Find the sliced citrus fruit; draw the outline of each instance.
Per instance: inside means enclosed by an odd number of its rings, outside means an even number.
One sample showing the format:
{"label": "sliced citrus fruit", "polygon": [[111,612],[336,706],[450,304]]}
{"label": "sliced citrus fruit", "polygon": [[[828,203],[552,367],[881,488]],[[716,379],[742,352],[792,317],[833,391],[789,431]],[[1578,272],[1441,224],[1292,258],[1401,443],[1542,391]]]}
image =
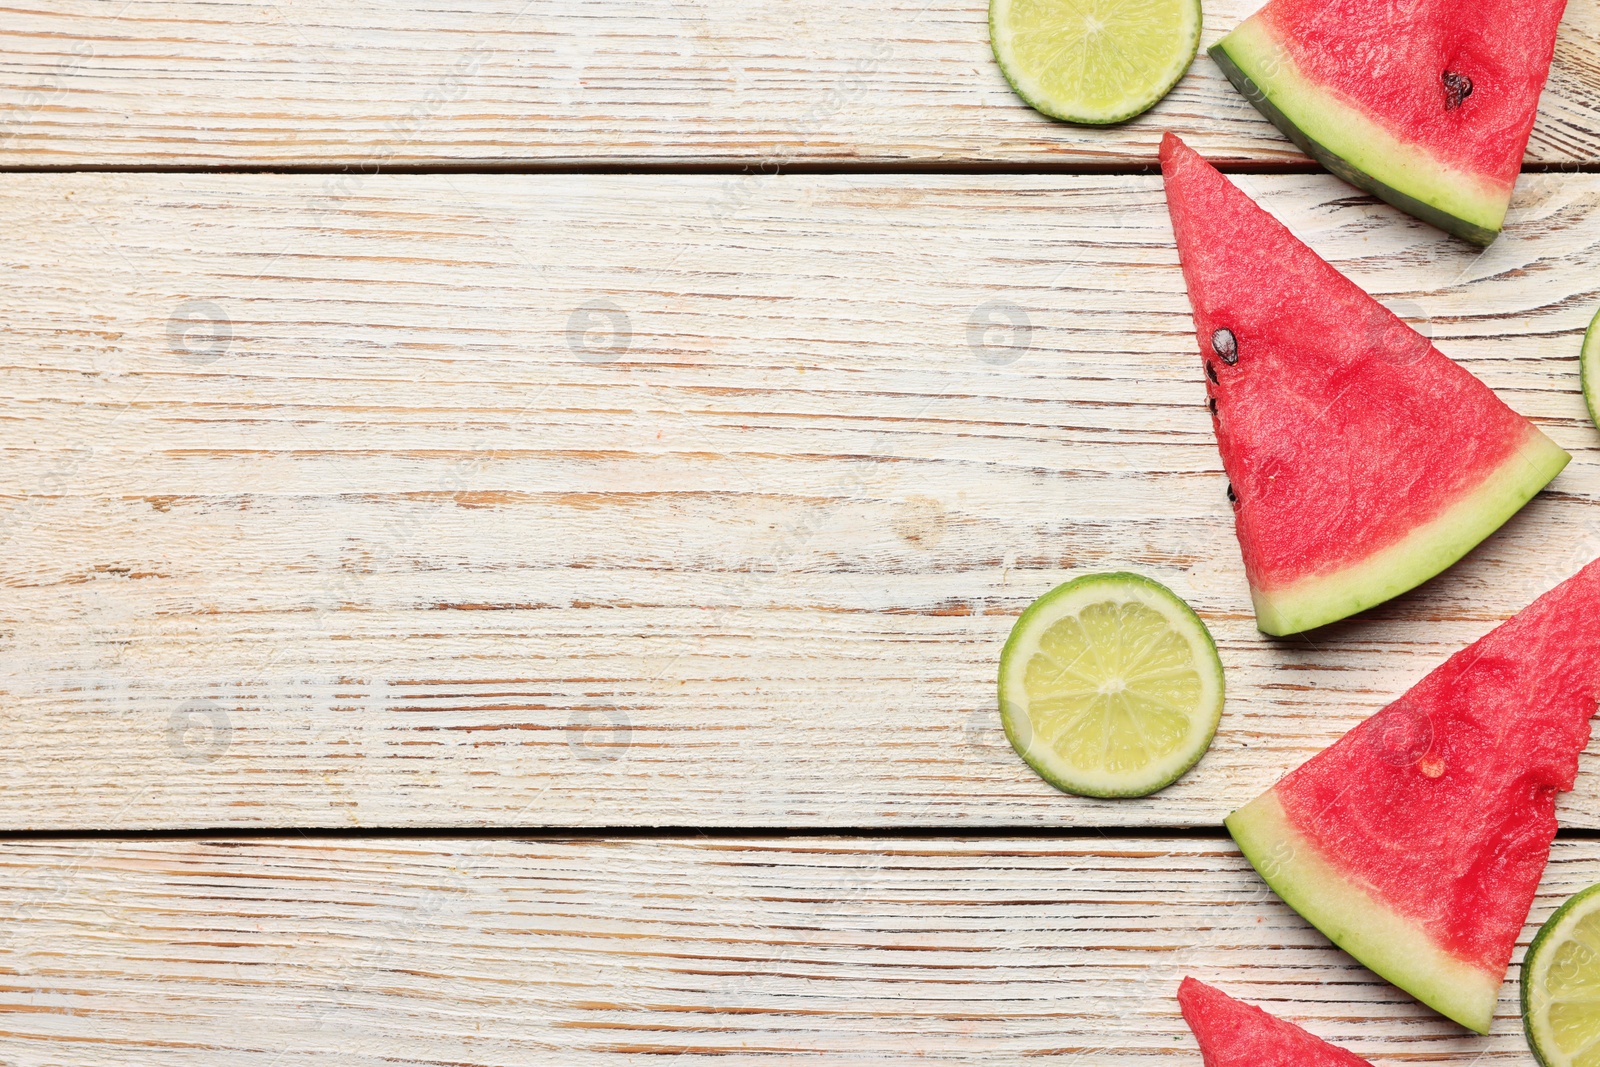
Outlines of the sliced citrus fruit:
{"label": "sliced citrus fruit", "polygon": [[1580,364],[1582,389],[1591,419],[1600,428],[1600,313],[1597,313],[1586,334],[1582,351]]}
{"label": "sliced citrus fruit", "polygon": [[1534,939],[1524,960],[1522,975],[1522,1008],[1525,1031],[1532,1051],[1543,1067],[1593,1067],[1600,1064],[1600,884],[1577,893],[1549,918]]}
{"label": "sliced citrus fruit", "polygon": [[1113,573],[1083,577],[1058,587],[1034,602],[1017,621],[1000,658],[999,695],[1003,723],[1012,745],[1037,773],[1063,791],[1094,797],[1141,797],[1173,783],[1198,761],[1208,747],[1219,722],[1224,696],[1223,672],[1212,637],[1201,619],[1178,597],[1158,583],[1135,574]]}
{"label": "sliced citrus fruit", "polygon": [[1142,113],[1164,97],[1184,74],[1196,54],[1201,28],[1200,0],[990,0],[991,44],[1003,74],[1023,100],[1043,114],[1067,121],[1092,124],[1118,123]]}

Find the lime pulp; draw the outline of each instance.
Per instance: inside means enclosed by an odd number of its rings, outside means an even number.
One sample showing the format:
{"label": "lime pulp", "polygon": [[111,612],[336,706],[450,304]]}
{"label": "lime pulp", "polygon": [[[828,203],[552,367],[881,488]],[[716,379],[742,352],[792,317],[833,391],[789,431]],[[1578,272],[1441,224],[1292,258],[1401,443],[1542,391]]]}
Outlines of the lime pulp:
{"label": "lime pulp", "polygon": [[1015,625],[1000,660],[999,694],[1003,724],[1014,748],[1037,773],[1063,791],[1094,797],[1141,797],[1173,783],[1194,765],[1208,748],[1219,722],[1224,696],[1223,672],[1211,635],[1197,615],[1165,586],[1132,573],[1085,576],[1047,593],[1027,609]]}
{"label": "lime pulp", "polygon": [[1139,115],[1164,97],[1187,70],[1197,51],[1201,26],[1200,0],[990,0],[991,44],[1000,67],[1013,88],[1031,106],[1050,117],[1079,123],[1108,125]]}
{"label": "lime pulp", "polygon": [[1545,1067],[1600,1067],[1600,884],[1574,895],[1544,923],[1530,946],[1522,970],[1522,1008],[1525,1033],[1535,1057]]}

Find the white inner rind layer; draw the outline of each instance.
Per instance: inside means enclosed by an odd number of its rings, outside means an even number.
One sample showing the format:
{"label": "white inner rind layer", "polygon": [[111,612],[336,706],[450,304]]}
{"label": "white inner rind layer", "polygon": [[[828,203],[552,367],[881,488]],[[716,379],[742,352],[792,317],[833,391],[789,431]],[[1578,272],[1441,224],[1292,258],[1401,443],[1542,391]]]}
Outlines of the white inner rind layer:
{"label": "white inner rind layer", "polygon": [[1315,845],[1291,824],[1274,790],[1267,792],[1228,817],[1225,825],[1247,859],[1284,901],[1362,964],[1440,1013],[1481,1034],[1489,1032],[1504,975],[1487,971],[1448,952],[1433,939],[1418,921],[1400,914],[1332,865]]}
{"label": "white inner rind layer", "polygon": [[1526,442],[1487,476],[1478,488],[1460,498],[1438,517],[1408,533],[1402,540],[1340,570],[1268,590],[1252,587],[1251,591],[1260,630],[1278,636],[1297,633],[1342,619],[1406,592],[1445,570],[1507,521],[1565,467],[1572,457],[1531,424]]}
{"label": "white inner rind layer", "polygon": [[1219,44],[1231,60],[1303,135],[1373,179],[1402,194],[1494,234],[1502,228],[1513,188],[1452,166],[1424,148],[1403,141],[1343,96],[1310,80],[1299,69],[1288,47],[1262,18],[1247,20]]}

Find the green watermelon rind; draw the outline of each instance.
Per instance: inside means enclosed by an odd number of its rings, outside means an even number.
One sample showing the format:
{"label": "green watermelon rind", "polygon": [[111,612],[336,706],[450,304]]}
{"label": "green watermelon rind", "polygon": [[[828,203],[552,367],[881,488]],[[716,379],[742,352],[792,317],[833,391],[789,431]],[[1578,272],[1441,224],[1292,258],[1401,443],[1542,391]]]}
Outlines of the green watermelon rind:
{"label": "green watermelon rind", "polygon": [[1450,167],[1414,145],[1409,145],[1356,108],[1310,82],[1299,71],[1284,46],[1259,20],[1251,19],[1207,51],[1238,90],[1301,149],[1341,179],[1440,229],[1480,246],[1490,245],[1502,230],[1510,199],[1510,190],[1489,185],[1469,173]]}
{"label": "green watermelon rind", "polygon": [[1478,488],[1462,496],[1437,518],[1411,531],[1404,539],[1347,567],[1272,590],[1251,589],[1259,629],[1272,636],[1288,636],[1337,621],[1398,596],[1441,573],[1500,527],[1570,463],[1571,456],[1531,425],[1528,438],[1522,447],[1487,475]]}
{"label": "green watermelon rind", "polygon": [[1443,1015],[1480,1034],[1489,1033],[1503,979],[1449,953],[1436,942],[1418,922],[1395,911],[1360,884],[1342,874],[1330,860],[1292,825],[1274,791],[1270,791],[1229,815],[1225,825],[1246,858],[1281,899],[1363,965]]}
{"label": "green watermelon rind", "polygon": [[1586,333],[1580,361],[1581,387],[1590,416],[1595,425],[1600,429],[1600,313],[1597,313]]}

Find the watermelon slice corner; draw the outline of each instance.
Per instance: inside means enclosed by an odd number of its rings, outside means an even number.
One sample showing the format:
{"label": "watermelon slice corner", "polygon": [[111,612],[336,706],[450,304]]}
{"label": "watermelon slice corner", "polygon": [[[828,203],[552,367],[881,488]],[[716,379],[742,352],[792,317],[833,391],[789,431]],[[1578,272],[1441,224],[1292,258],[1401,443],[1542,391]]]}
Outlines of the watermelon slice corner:
{"label": "watermelon slice corner", "polygon": [[1257,1007],[1236,1000],[1216,988],[1187,976],[1179,986],[1178,999],[1185,1019],[1200,1046],[1205,1067],[1374,1067],[1368,1061],[1325,1041],[1293,1023],[1278,1018]]}
{"label": "watermelon slice corner", "polygon": [[1596,561],[1430,673],[1411,689],[1225,820],[1242,853],[1282,899],[1365,966],[1461,1025],[1487,1034],[1518,936],[1523,929],[1556,832],[1555,797],[1572,788],[1600,695],[1600,561]]}
{"label": "watermelon slice corner", "polygon": [[1235,525],[1260,629],[1271,635],[1293,634],[1347,617],[1408,591],[1450,566],[1503,524],[1564,468],[1571,457],[1491,390],[1334,268],[1170,132],[1160,148],[1168,204],[1201,349],[1213,426],[1234,502]]}
{"label": "watermelon slice corner", "polygon": [[1425,221],[1476,244],[1489,245],[1501,231],[1547,79],[1565,0],[1273,0],[1209,51],[1234,86],[1300,148],[1338,176]]}

